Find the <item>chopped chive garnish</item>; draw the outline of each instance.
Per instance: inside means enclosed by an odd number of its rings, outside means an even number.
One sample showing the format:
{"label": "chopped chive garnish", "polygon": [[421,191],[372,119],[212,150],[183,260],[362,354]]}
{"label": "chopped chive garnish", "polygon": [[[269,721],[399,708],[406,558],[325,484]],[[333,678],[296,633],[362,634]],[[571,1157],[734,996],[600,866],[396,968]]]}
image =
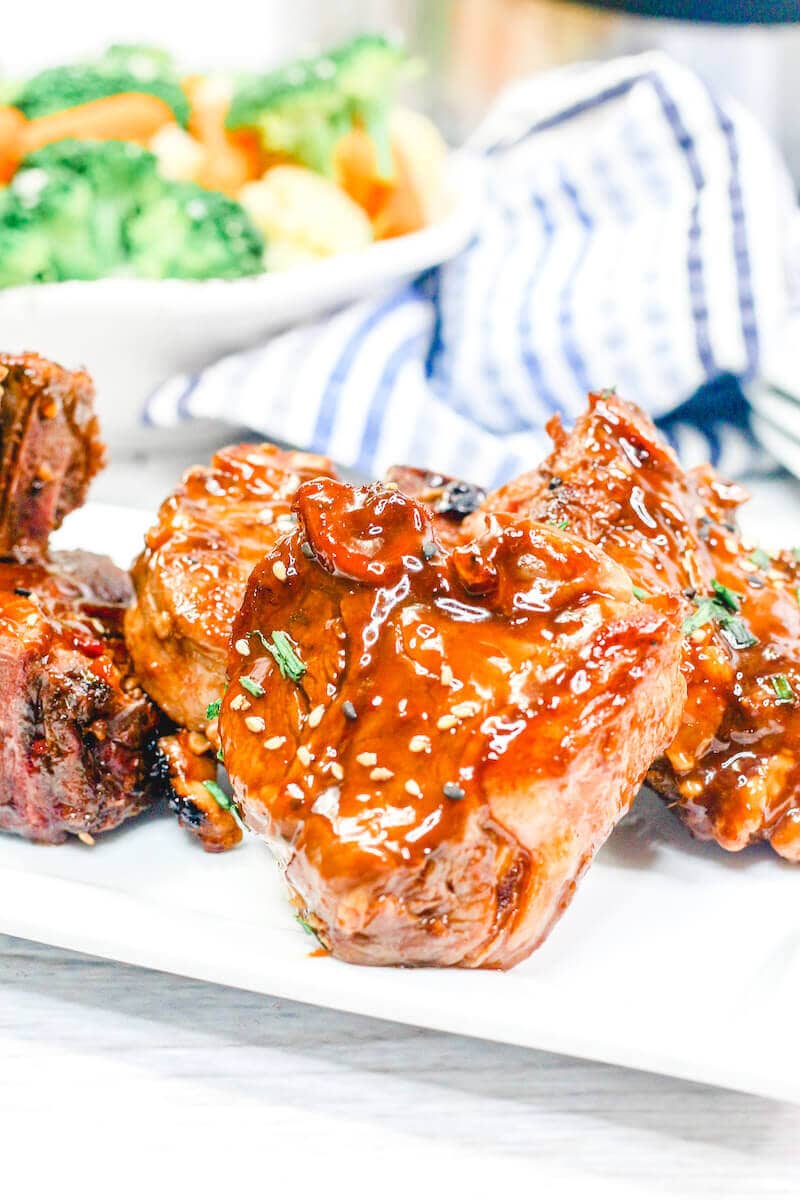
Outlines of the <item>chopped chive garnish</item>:
{"label": "chopped chive garnish", "polygon": [[712,579],[711,583],[714,596],[731,612],[738,612],[740,607],[739,602],[739,596],[733,590],[722,584],[717,579]]}
{"label": "chopped chive garnish", "polygon": [[772,686],[778,699],[782,702],[793,702],[795,699],[795,695],[791,686],[787,678],[784,674],[777,674],[771,677]]}
{"label": "chopped chive garnish", "polygon": [[697,602],[696,611],[684,620],[682,627],[683,636],[688,636],[701,627],[716,619],[719,619],[720,607],[713,599],[703,598]]}
{"label": "chopped chive garnish", "polygon": [[299,914],[295,914],[295,919],[297,922],[303,929],[306,933],[317,938],[316,932],[309,922]]}
{"label": "chopped chive garnish", "polygon": [[215,781],[203,781],[203,786],[209,793],[221,808],[225,810],[230,810],[233,805],[232,801]]}
{"label": "chopped chive garnish", "polygon": [[635,598],[641,602],[646,602],[650,598],[648,593],[643,589],[633,584],[632,589]]}
{"label": "chopped chive garnish", "polygon": [[221,699],[216,699],[208,704],[206,711],[206,719],[211,720],[219,716],[221,705]]}
{"label": "chopped chive garnish", "polygon": [[564,519],[558,523],[554,519],[550,519],[548,523],[558,530],[563,531],[567,530],[570,524],[569,519]]}
{"label": "chopped chive garnish", "polygon": [[280,630],[276,630],[271,635],[271,644],[262,639],[264,645],[274,659],[280,671],[282,677],[298,682],[306,672],[307,668],[297,653],[295,646],[288,634]]}
{"label": "chopped chive garnish", "polygon": [[732,647],[738,650],[742,650],[756,645],[758,641],[745,622],[739,617],[732,617],[721,623],[721,632]]}
{"label": "chopped chive garnish", "polygon": [[239,681],[242,687],[253,696],[258,698],[265,695],[265,689],[256,681],[249,676],[240,676]]}
{"label": "chopped chive garnish", "polygon": [[739,598],[736,593],[716,580],[712,580],[713,597],[704,597],[695,601],[696,611],[683,621],[682,632],[687,637],[703,626],[711,622],[716,622],[731,647],[738,650],[742,650],[757,644],[758,640],[738,613],[739,609]]}
{"label": "chopped chive garnish", "polygon": [[771,560],[768,554],[762,548],[755,548],[748,556],[748,560],[757,567],[763,570],[769,569]]}
{"label": "chopped chive garnish", "polygon": [[222,746],[220,746],[216,753],[216,759],[220,762],[224,762],[224,752]]}

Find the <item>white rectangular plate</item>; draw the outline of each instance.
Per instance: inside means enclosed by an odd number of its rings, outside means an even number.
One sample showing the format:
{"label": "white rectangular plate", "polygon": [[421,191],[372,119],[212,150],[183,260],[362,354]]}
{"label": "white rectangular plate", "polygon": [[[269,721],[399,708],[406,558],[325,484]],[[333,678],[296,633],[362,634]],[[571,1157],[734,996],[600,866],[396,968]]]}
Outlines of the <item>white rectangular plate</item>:
{"label": "white rectangular plate", "polygon": [[[800,1102],[800,1038],[797,1027],[800,992],[800,872],[764,849],[731,856],[712,846],[696,844],[658,800],[643,793],[633,814],[614,834],[581,885],[573,905],[540,952],[509,973],[358,968],[312,955],[313,942],[294,921],[269,852],[253,840],[226,856],[206,856],[169,817],[159,813],[133,822],[88,848],[75,841],[60,847],[37,847],[12,837],[0,837],[0,931],[113,959],[265,993],[429,1027],[621,1064]],[[91,504],[71,519],[59,542],[109,552],[124,565],[134,555],[149,517],[129,510]]]}

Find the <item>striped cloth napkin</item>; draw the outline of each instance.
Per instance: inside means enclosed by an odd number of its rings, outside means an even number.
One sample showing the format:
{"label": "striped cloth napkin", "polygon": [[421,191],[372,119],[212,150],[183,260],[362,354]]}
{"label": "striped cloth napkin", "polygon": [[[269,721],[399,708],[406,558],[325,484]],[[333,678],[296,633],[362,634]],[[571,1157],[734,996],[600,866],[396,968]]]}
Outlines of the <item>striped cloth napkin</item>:
{"label": "striped cloth napkin", "polygon": [[481,157],[485,193],[477,235],[457,258],[389,294],[352,305],[323,320],[293,328],[257,348],[228,356],[198,375],[168,380],[147,402],[145,420],[169,425],[188,417],[215,417],[250,427],[266,437],[319,452],[366,476],[378,476],[391,462],[408,462],[493,485],[538,462],[549,445],[543,426],[556,412],[569,422],[585,407],[587,390],[613,387],[651,412],[687,463],[711,458],[725,474],[738,475],[762,465],[741,386],[754,378],[782,329],[791,300],[786,248],[796,216],[793,187],[776,149],[752,117],[732,101],[714,95],[699,77],[657,52],[600,64],[567,68],[516,84],[503,93],[466,148]]}

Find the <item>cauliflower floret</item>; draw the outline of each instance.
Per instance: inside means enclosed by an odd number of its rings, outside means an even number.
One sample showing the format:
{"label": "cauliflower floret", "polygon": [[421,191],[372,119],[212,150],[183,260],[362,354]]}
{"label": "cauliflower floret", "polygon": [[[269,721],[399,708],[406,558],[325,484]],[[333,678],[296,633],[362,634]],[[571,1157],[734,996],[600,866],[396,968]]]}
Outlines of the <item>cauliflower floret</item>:
{"label": "cauliflower floret", "polygon": [[162,127],[150,141],[149,148],[157,158],[159,172],[162,176],[177,180],[191,182],[196,181],[204,165],[205,159],[205,150],[201,143],[188,133],[176,123],[170,123]]}
{"label": "cauliflower floret", "polygon": [[272,167],[260,180],[244,185],[237,198],[267,239],[269,269],[279,270],[338,254],[360,250],[372,241],[372,227],[366,214],[340,187],[308,168],[290,165]]}

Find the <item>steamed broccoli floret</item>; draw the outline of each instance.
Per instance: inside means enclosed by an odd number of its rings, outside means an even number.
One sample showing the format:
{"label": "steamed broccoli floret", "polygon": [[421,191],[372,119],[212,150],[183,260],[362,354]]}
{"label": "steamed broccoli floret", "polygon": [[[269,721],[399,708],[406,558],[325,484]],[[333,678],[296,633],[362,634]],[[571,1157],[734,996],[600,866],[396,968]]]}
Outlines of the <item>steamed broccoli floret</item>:
{"label": "steamed broccoli floret", "polygon": [[[117,270],[126,255],[125,224],[138,208],[156,198],[162,185],[157,172],[157,161],[154,155],[134,144],[120,141],[83,141],[68,139],[47,146],[27,157],[12,181],[10,191],[30,190],[30,179],[47,181],[37,205],[37,223],[47,230],[52,242],[52,252],[59,278],[97,278]],[[59,227],[58,237],[65,237],[59,245],[54,222],[57,216]],[[42,206],[48,200],[46,212]]]}
{"label": "steamed broccoli floret", "polygon": [[256,128],[269,151],[285,154],[296,161],[324,174],[332,173],[333,150],[337,140],[350,127],[350,119],[346,100],[334,84],[335,69],[329,59],[300,60],[285,68],[243,83],[235,93],[225,122],[229,129]]}
{"label": "steamed broccoli floret", "polygon": [[354,120],[363,122],[375,140],[381,171],[391,174],[387,113],[399,81],[409,68],[409,60],[401,48],[380,36],[364,35],[327,54],[313,59],[299,60],[280,70],[242,83],[235,93],[226,120],[229,129],[252,128],[258,130],[267,150],[285,154],[296,161],[327,175],[332,174],[334,148],[338,140],[352,127]]}
{"label": "steamed broccoli floret", "polygon": [[8,187],[0,191],[0,286],[70,279],[93,279],[116,274],[139,274],[151,277],[232,278],[263,270],[264,240],[240,205],[219,194],[159,177],[155,156],[135,145],[111,140],[99,142],[67,140],[50,145],[26,157]]}
{"label": "steamed broccoli floret", "polygon": [[19,170],[4,193],[0,216],[0,245],[4,248],[0,265],[0,281],[3,285],[68,278],[95,278],[98,272],[91,236],[92,192],[85,182],[72,179],[68,174],[32,167]]}
{"label": "steamed broccoli floret", "polygon": [[135,274],[148,277],[196,279],[215,278],[231,279],[258,273],[264,269],[264,240],[239,203],[220,193],[208,191],[192,183],[165,181],[161,195],[154,203],[148,205],[129,222],[127,233],[132,266]]}
{"label": "steamed broccoli floret", "polygon": [[0,287],[8,287],[37,282],[47,282],[59,279],[51,251],[50,239],[37,220],[36,216],[21,205],[10,195],[10,189],[5,189],[0,198]]}
{"label": "steamed broccoli floret", "polygon": [[108,96],[128,92],[145,92],[157,96],[169,106],[177,122],[185,126],[189,118],[189,102],[180,85],[169,56],[159,50],[135,46],[113,46],[99,59],[93,62],[50,68],[39,73],[27,81],[14,97],[13,104],[31,119],[53,113]]}

